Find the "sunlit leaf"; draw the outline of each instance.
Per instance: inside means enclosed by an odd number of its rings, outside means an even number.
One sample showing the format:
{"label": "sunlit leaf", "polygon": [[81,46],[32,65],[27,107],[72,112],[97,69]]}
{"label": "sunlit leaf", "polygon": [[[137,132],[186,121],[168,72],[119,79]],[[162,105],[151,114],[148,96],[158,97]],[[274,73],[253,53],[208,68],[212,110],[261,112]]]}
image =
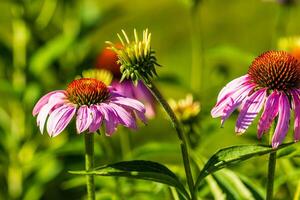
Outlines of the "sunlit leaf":
{"label": "sunlit leaf", "polygon": [[98,176],[108,176],[125,177],[146,180],[162,183],[171,186],[175,187],[186,199],[189,199],[189,196],[187,192],[184,187],[175,174],[162,164],[150,161],[136,160],[130,161],[120,162],[112,164],[97,168],[95,170],[87,172],[85,171],[71,171],[70,173],[74,174],[78,174],[82,175],[91,174]]}
{"label": "sunlit leaf", "polygon": [[289,144],[284,144],[279,147],[280,148],[274,149],[270,146],[262,145],[248,145],[234,146],[226,148],[220,150],[211,157],[206,163],[197,178],[196,187],[198,186],[202,179],[208,175],[221,169],[228,166],[241,162],[241,161],[249,159],[255,156],[258,156],[267,154],[278,150],[282,148],[287,147],[295,143],[287,143]]}

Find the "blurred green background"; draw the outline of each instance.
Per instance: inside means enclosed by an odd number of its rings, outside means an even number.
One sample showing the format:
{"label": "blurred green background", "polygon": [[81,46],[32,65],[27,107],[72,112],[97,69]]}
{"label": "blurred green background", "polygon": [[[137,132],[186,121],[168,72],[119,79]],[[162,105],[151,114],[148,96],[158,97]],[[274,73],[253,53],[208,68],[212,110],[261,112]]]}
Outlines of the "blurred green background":
{"label": "blurred green background", "polygon": [[[155,81],[166,97],[176,99],[183,98],[188,93],[192,93],[201,102],[201,111],[196,128],[197,140],[193,151],[194,171],[197,172],[205,160],[220,148],[241,144],[267,143],[267,135],[261,142],[256,139],[256,121],[244,136],[236,136],[234,132],[236,113],[226,122],[224,128],[220,128],[220,119],[211,119],[210,110],[216,102],[217,94],[224,85],[231,80],[246,73],[252,59],[267,50],[276,49],[278,36],[291,36],[300,34],[300,9],[298,5],[284,6],[272,1],[251,0],[247,1],[239,0],[160,0],[146,1],[130,0],[126,1],[116,0],[105,1],[87,0],[0,0],[0,7],[0,199],[85,199],[85,178],[80,176],[72,176],[66,171],[84,169],[84,155],[83,136],[75,134],[75,124],[70,125],[68,129],[55,138],[50,138],[47,134],[41,135],[36,126],[36,122],[31,113],[33,106],[42,95],[50,91],[65,88],[67,84],[84,70],[93,68],[98,55],[105,46],[105,41],[117,41],[117,33],[124,29],[130,36],[135,27],[139,32],[148,27],[152,34],[152,46],[155,50],[158,61],[163,67],[158,69],[159,78]],[[184,174],[182,166],[179,145],[176,134],[162,111],[158,109],[158,116],[134,133],[120,127],[114,137],[96,136],[96,166],[117,161],[135,159],[147,159],[164,163],[183,178]],[[263,199],[266,177],[267,157],[258,157],[221,171],[207,178],[200,188],[199,195],[202,199]],[[98,199],[172,199],[171,190],[162,184],[134,180],[96,177]],[[276,199],[298,199],[300,194],[300,183],[299,158],[296,155],[279,159],[275,187]]]}

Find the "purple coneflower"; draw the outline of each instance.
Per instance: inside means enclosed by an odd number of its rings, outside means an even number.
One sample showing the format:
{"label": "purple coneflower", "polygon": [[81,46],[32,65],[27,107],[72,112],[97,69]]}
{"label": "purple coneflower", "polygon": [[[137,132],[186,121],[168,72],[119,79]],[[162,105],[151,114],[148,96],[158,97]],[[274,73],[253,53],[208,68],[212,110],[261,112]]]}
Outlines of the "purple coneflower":
{"label": "purple coneflower", "polygon": [[100,127],[103,122],[105,125],[107,135],[111,135],[115,131],[118,124],[121,124],[129,128],[136,128],[135,114],[145,123],[145,115],[144,117],[145,110],[144,105],[138,101],[131,98],[125,97],[110,87],[108,87],[102,82],[96,79],[90,78],[82,78],[73,81],[69,84],[66,90],[59,90],[48,93],[38,101],[33,110],[33,115],[37,117],[37,124],[39,127],[42,134],[47,120],[47,132],[53,137],[61,133],[70,122],[74,115],[76,114],[76,128],[78,133],[81,133],[87,130],[90,132],[96,132]]}
{"label": "purple coneflower", "polygon": [[240,134],[244,133],[249,126],[264,106],[264,109],[258,123],[258,138],[260,139],[270,128],[272,123],[278,115],[278,119],[274,134],[272,138],[272,144],[273,148],[278,147],[284,139],[288,131],[290,116],[290,110],[293,109],[295,114],[294,131],[294,138],[297,142],[300,138],[300,87],[300,64],[296,58],[289,54],[283,51],[269,51],[264,53],[255,59],[248,70],[248,74],[234,80],[227,84],[221,91],[218,96],[217,103],[211,112],[213,117],[221,117],[221,125],[228,118],[233,111],[239,107],[241,108],[236,124],[235,131]]}

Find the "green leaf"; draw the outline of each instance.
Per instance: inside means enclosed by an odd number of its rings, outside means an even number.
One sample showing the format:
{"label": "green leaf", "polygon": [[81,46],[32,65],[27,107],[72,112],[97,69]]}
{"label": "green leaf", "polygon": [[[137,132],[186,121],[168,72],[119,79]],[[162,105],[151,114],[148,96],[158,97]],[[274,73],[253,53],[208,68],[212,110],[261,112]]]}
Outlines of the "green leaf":
{"label": "green leaf", "polygon": [[200,173],[197,178],[196,185],[196,187],[198,187],[201,181],[204,178],[208,175],[221,169],[226,167],[240,162],[251,158],[255,156],[258,156],[267,154],[278,150],[291,145],[295,143],[288,143],[282,145],[276,149],[273,149],[272,147],[264,145],[246,145],[234,146],[226,148],[220,150],[211,157],[207,162],[204,167],[200,172]]}
{"label": "green leaf", "polygon": [[128,161],[120,162],[103,166],[95,169],[95,170],[87,172],[85,171],[70,171],[71,174],[76,174],[85,175],[90,174],[98,176],[110,176],[125,177],[151,181],[165,184],[171,186],[175,187],[186,199],[190,199],[189,195],[182,184],[174,173],[165,166],[161,164],[156,162],[139,160],[135,160],[133,161]]}

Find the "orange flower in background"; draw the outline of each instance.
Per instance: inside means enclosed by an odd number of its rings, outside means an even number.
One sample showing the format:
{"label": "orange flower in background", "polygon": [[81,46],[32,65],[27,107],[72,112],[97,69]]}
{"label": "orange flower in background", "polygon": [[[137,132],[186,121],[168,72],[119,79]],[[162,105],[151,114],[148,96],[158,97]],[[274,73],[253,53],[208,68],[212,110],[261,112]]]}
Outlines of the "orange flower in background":
{"label": "orange flower in background", "polygon": [[289,52],[292,55],[299,60],[300,60],[300,36],[296,36],[292,37],[288,37],[280,38],[278,42],[278,47],[281,51],[282,50]]}
{"label": "orange flower in background", "polygon": [[[121,77],[120,66],[117,62],[118,60],[117,54],[112,50],[107,48],[104,48],[100,54],[98,56],[96,62],[96,67],[100,69],[105,69],[113,73],[113,75],[115,79],[119,79]],[[116,45],[117,48],[122,48],[122,45],[118,43]]]}
{"label": "orange flower in background", "polygon": [[[110,71],[113,75],[113,79],[111,85],[119,92],[123,95],[132,98],[137,99],[144,103],[146,110],[146,114],[147,118],[152,118],[156,115],[155,101],[154,97],[142,81],[138,81],[138,83],[135,87],[134,84],[130,81],[132,80],[124,80],[120,83],[121,74],[120,69],[120,64],[116,62],[118,61],[118,57],[116,53],[112,50],[108,48],[104,48],[98,56],[96,60],[96,68],[100,69],[104,69]],[[115,43],[115,47],[120,49],[123,47],[120,43]]]}

